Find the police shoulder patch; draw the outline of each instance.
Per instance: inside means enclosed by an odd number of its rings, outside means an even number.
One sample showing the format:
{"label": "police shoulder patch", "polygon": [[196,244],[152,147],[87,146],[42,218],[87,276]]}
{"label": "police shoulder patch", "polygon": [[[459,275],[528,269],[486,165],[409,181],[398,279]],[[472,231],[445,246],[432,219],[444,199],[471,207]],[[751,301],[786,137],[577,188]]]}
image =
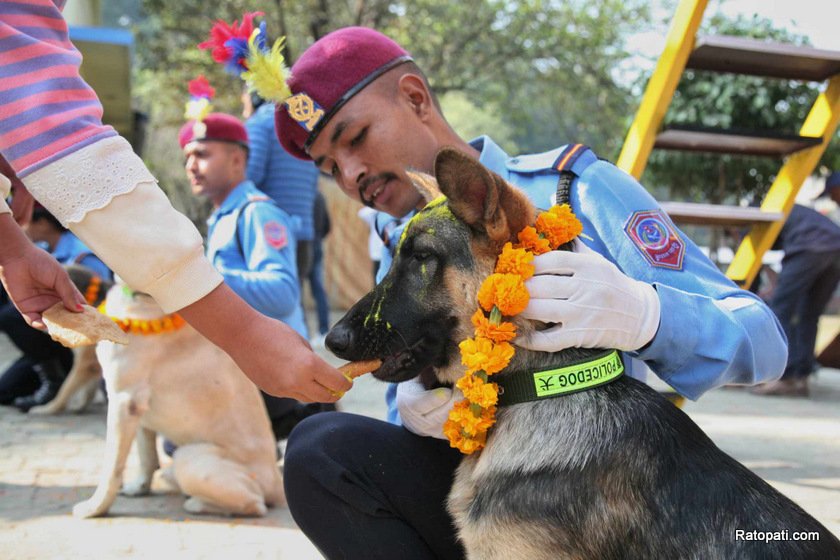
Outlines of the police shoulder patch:
{"label": "police shoulder patch", "polygon": [[282,224],[273,220],[266,223],[263,227],[263,232],[266,242],[272,247],[279,250],[285,247],[288,243],[288,237],[286,227]]}
{"label": "police shoulder patch", "polygon": [[685,244],[670,220],[660,208],[655,210],[637,211],[631,216],[624,228],[625,233],[648,262],[652,266],[682,271],[685,252]]}

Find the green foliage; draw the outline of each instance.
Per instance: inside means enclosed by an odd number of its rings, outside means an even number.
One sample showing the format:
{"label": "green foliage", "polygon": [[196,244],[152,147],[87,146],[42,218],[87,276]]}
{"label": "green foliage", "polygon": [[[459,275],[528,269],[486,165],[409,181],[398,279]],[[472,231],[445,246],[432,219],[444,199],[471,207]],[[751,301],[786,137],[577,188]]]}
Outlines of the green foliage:
{"label": "green foliage", "polygon": [[[816,84],[774,79],[696,71],[687,71],[683,76],[669,108],[664,125],[695,125],[722,128],[797,134],[819,92]],[[653,151],[642,182],[660,192],[666,191],[666,198],[717,203],[736,203],[740,200],[761,201],[781,166],[781,161],[773,158],[666,151]],[[807,39],[782,29],[774,28],[770,20],[758,17],[729,20],[715,15],[700,34],[743,36],[799,45],[807,44]],[[840,155],[836,140],[827,152],[824,161],[836,161]]]}
{"label": "green foliage", "polygon": [[638,28],[647,16],[646,2],[611,0],[589,2],[580,0],[552,1],[526,0],[513,2],[497,0],[465,3],[417,0],[403,4],[398,18],[382,29],[407,47],[427,73],[434,89],[441,94],[453,91],[463,91],[475,106],[498,113],[511,129],[513,141],[520,152],[543,151],[569,141],[585,142],[607,157],[615,154],[620,146],[624,118],[633,105],[629,93],[613,81],[612,72],[617,63],[626,57],[622,42],[628,33]]}
{"label": "green foliage", "polygon": [[516,145],[512,138],[512,130],[504,121],[498,112],[482,109],[473,104],[464,92],[452,91],[441,96],[440,100],[443,112],[447,115],[447,119],[452,127],[460,137],[470,140],[484,134],[492,134],[493,140],[509,153],[517,152]]}
{"label": "green foliage", "polygon": [[167,190],[186,202],[188,190],[179,161],[170,155],[177,148],[176,137],[163,137],[163,131],[174,132],[182,122],[187,82],[202,72],[217,90],[214,108],[237,115],[240,110],[240,81],[212,62],[209,52],[197,50],[215,19],[231,21],[246,11],[264,11],[270,33],[287,36],[286,58],[292,63],[308,45],[328,32],[347,25],[363,25],[379,29],[406,46],[426,73],[436,93],[453,101],[447,105],[457,129],[467,136],[489,132],[514,153],[546,150],[571,141],[587,143],[608,158],[617,155],[625,120],[635,106],[629,92],[616,84],[612,75],[615,65],[624,58],[623,37],[643,24],[648,15],[645,0],[478,0],[471,2],[445,2],[441,0],[295,0],[225,0],[208,4],[194,0],[112,0],[106,17],[110,22],[129,21],[136,37],[134,93],[138,108],[149,114],[149,137],[156,145],[147,151],[146,160],[155,173],[167,178]]}

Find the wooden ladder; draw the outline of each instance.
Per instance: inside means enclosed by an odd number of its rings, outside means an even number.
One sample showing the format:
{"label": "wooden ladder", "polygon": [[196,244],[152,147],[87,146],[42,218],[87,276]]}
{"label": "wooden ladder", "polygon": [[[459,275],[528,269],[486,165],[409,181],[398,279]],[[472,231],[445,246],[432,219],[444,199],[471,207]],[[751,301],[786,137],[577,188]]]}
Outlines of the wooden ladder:
{"label": "wooden ladder", "polygon": [[[726,36],[696,37],[708,0],[681,0],[667,36],[665,48],[649,81],[637,113],[629,130],[617,163],[618,167],[640,179],[653,148],[720,153],[772,156],[786,159],[759,208],[675,202],[665,202],[661,206],[676,222],[692,224],[750,226],[750,230],[741,243],[726,273],[728,277],[743,287],[750,286],[760,269],[764,254],[773,244],[790,212],[801,186],[817,165],[840,120],[840,52]],[[662,129],[662,123],[681,76],[686,68],[783,79],[828,82],[823,92],[818,96],[798,134],[790,135],[751,131],[713,129],[701,127],[675,126]]]}

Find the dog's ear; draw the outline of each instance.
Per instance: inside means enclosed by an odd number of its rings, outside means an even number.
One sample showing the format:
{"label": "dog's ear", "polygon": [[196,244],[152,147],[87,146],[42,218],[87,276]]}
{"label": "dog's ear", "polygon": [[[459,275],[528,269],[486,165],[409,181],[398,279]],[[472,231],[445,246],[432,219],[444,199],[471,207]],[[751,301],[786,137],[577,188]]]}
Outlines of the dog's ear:
{"label": "dog's ear", "polygon": [[435,172],[440,189],[448,197],[450,210],[461,220],[475,230],[486,233],[493,243],[503,243],[511,239],[525,227],[533,222],[535,209],[526,196],[483,166],[480,162],[457,150],[450,148],[444,148],[436,155]]}
{"label": "dog's ear", "polygon": [[424,173],[408,171],[407,174],[415,187],[423,197],[427,203],[437,198],[442,194],[435,177]]}

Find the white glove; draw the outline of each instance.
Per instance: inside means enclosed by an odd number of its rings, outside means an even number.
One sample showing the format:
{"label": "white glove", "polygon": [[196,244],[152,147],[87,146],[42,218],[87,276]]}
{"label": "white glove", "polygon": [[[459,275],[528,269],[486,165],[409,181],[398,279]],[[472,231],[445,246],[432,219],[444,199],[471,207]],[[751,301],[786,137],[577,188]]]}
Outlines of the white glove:
{"label": "white glove", "polygon": [[531,298],[521,317],[556,324],[545,330],[535,332],[528,337],[520,337],[514,342],[519,346],[533,350],[553,352],[572,347],[617,349],[627,351],[638,350],[650,342],[658,330],[660,319],[660,303],[653,285],[627,277],[615,265],[576,240],[575,252],[553,251],[534,257],[535,275],[525,283]]}
{"label": "white glove", "polygon": [[427,390],[416,378],[398,384],[396,395],[396,405],[403,424],[406,428],[417,435],[442,439],[446,439],[443,433],[443,426],[455,402],[463,398],[461,391],[443,387]]}

